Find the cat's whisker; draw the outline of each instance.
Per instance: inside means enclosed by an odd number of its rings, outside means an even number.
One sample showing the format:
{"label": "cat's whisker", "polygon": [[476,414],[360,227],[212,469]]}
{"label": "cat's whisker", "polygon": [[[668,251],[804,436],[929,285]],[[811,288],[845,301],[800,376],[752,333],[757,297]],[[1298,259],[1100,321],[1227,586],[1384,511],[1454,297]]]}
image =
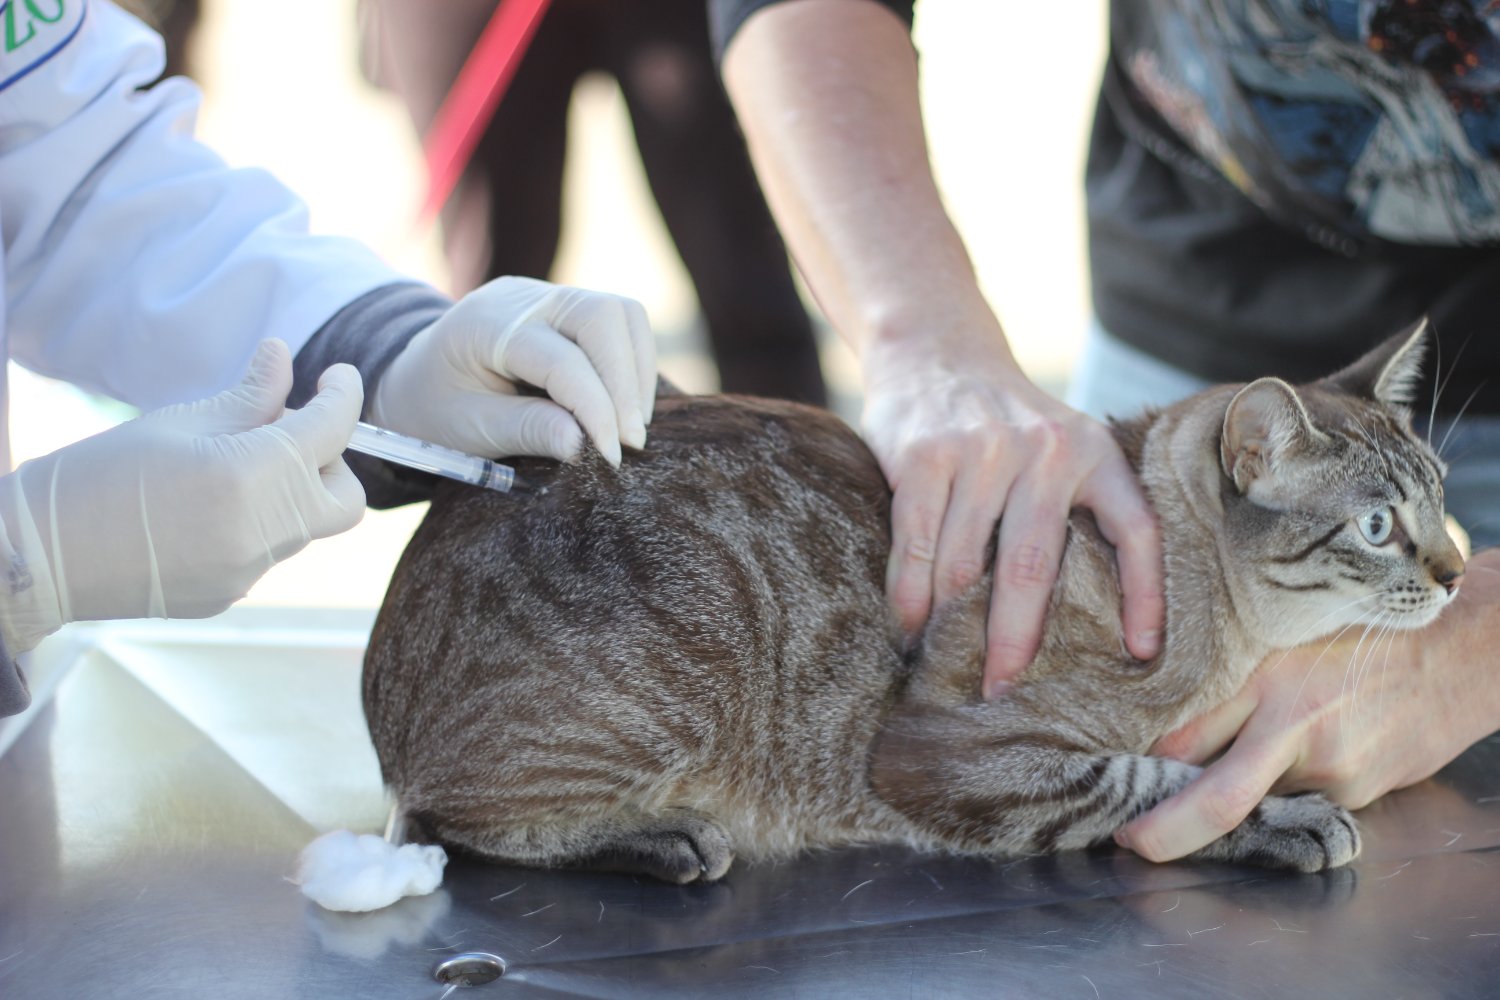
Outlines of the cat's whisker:
{"label": "cat's whisker", "polygon": [[1359,640],[1349,655],[1349,660],[1344,666],[1344,675],[1338,686],[1338,738],[1345,751],[1349,750],[1349,735],[1359,691],[1359,655],[1373,632],[1374,621],[1359,633]]}
{"label": "cat's whisker", "polygon": [[[1370,652],[1365,653],[1365,662],[1359,665],[1359,677],[1355,683],[1355,700],[1353,706],[1357,720],[1367,720],[1372,713],[1368,710],[1368,694],[1376,660],[1383,648],[1388,658],[1391,653],[1391,646],[1387,641],[1395,627],[1395,618],[1387,618],[1378,625],[1370,642]],[[1368,692],[1363,704],[1359,698],[1362,688]]]}
{"label": "cat's whisker", "polygon": [[1449,425],[1441,441],[1435,450],[1441,458],[1444,454],[1444,449],[1463,416],[1478,394],[1487,384],[1488,380],[1482,380],[1471,392],[1463,404],[1450,420]]}
{"label": "cat's whisker", "polygon": [[[1365,624],[1365,616],[1362,615],[1354,621],[1347,624],[1338,632],[1329,638],[1322,650],[1309,667],[1288,705],[1286,715],[1281,725],[1289,724],[1296,707],[1308,682],[1322,660],[1344,634],[1352,628]],[[1377,597],[1380,595],[1368,595],[1358,601],[1352,602],[1344,608]],[[1278,666],[1293,650],[1289,648],[1277,662]]]}
{"label": "cat's whisker", "polygon": [[1426,444],[1431,448],[1431,436],[1438,400],[1442,390],[1444,381],[1441,375],[1442,370],[1441,359],[1441,344],[1439,338],[1433,336],[1434,362],[1432,370],[1433,391],[1431,397],[1429,417],[1427,425]]}
{"label": "cat's whisker", "polygon": [[[1368,682],[1375,657],[1379,653],[1383,641],[1393,634],[1399,626],[1399,614],[1393,611],[1385,611],[1373,630],[1373,635],[1369,650],[1361,666],[1358,680],[1361,684]],[[1355,692],[1356,701],[1358,696],[1358,686]],[[1390,645],[1386,644],[1387,657]]]}
{"label": "cat's whisker", "polygon": [[1363,441],[1371,447],[1372,451],[1376,451],[1378,456],[1384,460],[1384,454],[1379,452],[1379,448],[1376,439],[1364,422],[1358,419],[1352,419],[1351,424]]}
{"label": "cat's whisker", "polygon": [[1358,715],[1358,698],[1360,685],[1371,654],[1365,649],[1367,641],[1371,650],[1376,647],[1381,628],[1383,627],[1387,612],[1379,609],[1374,618],[1362,633],[1351,656],[1347,674],[1349,682],[1349,696],[1347,703],[1351,715]]}
{"label": "cat's whisker", "polygon": [[1354,702],[1357,696],[1360,667],[1359,658],[1366,641],[1370,638],[1386,612],[1378,610],[1369,625],[1362,631],[1346,666],[1341,682],[1339,703],[1340,735],[1341,742],[1347,750],[1351,718],[1354,714]]}
{"label": "cat's whisker", "polygon": [[[1273,670],[1282,662],[1311,635],[1315,634],[1325,623],[1362,603],[1378,599],[1379,595],[1365,594],[1329,611],[1307,626],[1292,640],[1286,646],[1281,657],[1268,669]],[[1345,627],[1344,631],[1363,620],[1363,615]]]}
{"label": "cat's whisker", "polygon": [[1433,367],[1434,388],[1431,401],[1427,431],[1426,443],[1430,450],[1432,445],[1432,434],[1435,423],[1438,403],[1452,376],[1457,371],[1457,364],[1472,337],[1472,333],[1464,339],[1447,373],[1443,375],[1441,353],[1441,339],[1436,336],[1431,337],[1434,347],[1435,361]]}
{"label": "cat's whisker", "polygon": [[[1329,611],[1303,629],[1288,645],[1282,656],[1270,669],[1275,669],[1293,651],[1331,619],[1362,603],[1380,599],[1380,594],[1367,594],[1358,597]],[[1359,618],[1354,624],[1358,624]]]}
{"label": "cat's whisker", "polygon": [[1388,673],[1391,657],[1397,635],[1401,630],[1399,623],[1394,615],[1383,636],[1385,649],[1380,676],[1380,681],[1377,687],[1376,718],[1377,728],[1383,719],[1383,712],[1385,692],[1385,679]]}
{"label": "cat's whisker", "polygon": [[1382,611],[1366,632],[1366,637],[1370,637],[1370,646],[1364,657],[1355,670],[1350,698],[1350,713],[1357,723],[1363,714],[1359,704],[1360,684],[1367,679],[1370,665],[1378,652],[1382,638],[1390,632],[1395,623],[1395,614],[1389,611]]}
{"label": "cat's whisker", "polygon": [[1384,683],[1389,667],[1391,653],[1394,648],[1394,643],[1399,631],[1393,619],[1391,627],[1387,630],[1386,653],[1382,666],[1381,675],[1381,683],[1378,689],[1379,695],[1377,707],[1376,720],[1377,728],[1383,721],[1383,711],[1385,687]]}
{"label": "cat's whisker", "polygon": [[1358,419],[1353,419],[1352,425],[1369,448],[1372,456],[1379,461],[1390,479],[1394,480],[1398,478],[1385,448],[1382,447],[1378,439],[1378,432],[1374,432]]}
{"label": "cat's whisker", "polygon": [[[1403,630],[1399,613],[1392,611],[1385,611],[1362,669],[1362,679],[1368,679],[1371,665],[1383,644],[1385,653],[1382,663],[1381,681],[1377,688],[1377,701],[1375,711],[1375,719],[1377,727],[1383,717],[1384,682],[1397,633]],[[1358,691],[1356,689],[1355,696],[1357,712]]]}
{"label": "cat's whisker", "polygon": [[[1326,622],[1363,603],[1380,599],[1380,594],[1368,594],[1356,598],[1331,610],[1309,625],[1293,640],[1289,643],[1282,655],[1270,669],[1274,669],[1304,643],[1309,635],[1317,631]],[[1369,611],[1358,616],[1329,638],[1327,645],[1330,646],[1349,629],[1365,623]]]}

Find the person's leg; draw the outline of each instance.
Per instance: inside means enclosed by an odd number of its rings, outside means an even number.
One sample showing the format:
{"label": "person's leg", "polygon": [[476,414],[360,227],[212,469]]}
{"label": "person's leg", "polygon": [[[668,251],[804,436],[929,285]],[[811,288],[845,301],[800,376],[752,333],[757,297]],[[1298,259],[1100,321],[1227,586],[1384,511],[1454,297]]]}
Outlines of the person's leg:
{"label": "person's leg", "polygon": [[468,173],[483,186],[487,199],[487,259],[475,283],[508,274],[548,278],[553,265],[561,236],[564,169],[569,106],[577,80],[587,71],[597,67],[597,42],[592,29],[594,0],[554,0],[548,9],[504,97],[479,142]]}
{"label": "person's leg", "polygon": [[[450,264],[452,292],[463,293],[493,277],[510,274],[546,278],[560,237],[561,192],[568,106],[575,81],[582,70],[581,46],[574,37],[576,18],[565,0],[556,0],[544,18],[492,120],[475,149],[472,160],[442,212],[445,250]],[[419,134],[426,132],[496,5],[494,0],[446,0],[438,5],[419,0],[366,0],[367,45],[373,48],[379,80],[403,97]]]}
{"label": "person's leg", "polygon": [[782,397],[824,405],[826,397],[812,325],[793,282],[786,250],[766,205],[712,59],[704,0],[618,0],[612,12],[608,59],[624,93],[647,176],[665,222],[695,286],[724,390]]}

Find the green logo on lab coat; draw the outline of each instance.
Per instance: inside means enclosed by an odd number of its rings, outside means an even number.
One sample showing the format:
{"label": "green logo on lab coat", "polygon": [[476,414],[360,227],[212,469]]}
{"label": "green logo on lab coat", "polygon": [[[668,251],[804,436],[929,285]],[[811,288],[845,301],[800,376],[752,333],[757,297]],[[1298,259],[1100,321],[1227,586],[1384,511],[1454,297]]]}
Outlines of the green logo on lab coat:
{"label": "green logo on lab coat", "polygon": [[37,37],[39,24],[43,26],[56,23],[61,20],[65,12],[65,0],[12,0],[4,6],[5,52],[13,53]]}

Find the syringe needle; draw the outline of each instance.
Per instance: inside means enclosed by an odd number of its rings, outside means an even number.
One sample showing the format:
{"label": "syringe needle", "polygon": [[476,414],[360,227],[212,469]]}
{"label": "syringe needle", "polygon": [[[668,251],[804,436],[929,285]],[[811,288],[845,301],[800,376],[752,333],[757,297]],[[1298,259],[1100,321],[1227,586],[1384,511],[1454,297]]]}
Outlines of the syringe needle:
{"label": "syringe needle", "polygon": [[353,450],[404,466],[501,492],[510,492],[523,488],[511,467],[494,461],[358,421],[348,447]]}

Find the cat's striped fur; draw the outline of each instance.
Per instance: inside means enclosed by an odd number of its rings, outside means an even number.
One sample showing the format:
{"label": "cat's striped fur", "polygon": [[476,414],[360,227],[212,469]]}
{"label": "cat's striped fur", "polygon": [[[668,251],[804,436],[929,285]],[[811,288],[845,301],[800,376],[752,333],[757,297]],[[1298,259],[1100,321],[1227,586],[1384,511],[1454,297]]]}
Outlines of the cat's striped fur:
{"label": "cat's striped fur", "polygon": [[[395,573],[367,652],[364,706],[386,780],[418,833],[506,862],[614,868],[681,882],[722,877],[735,855],[761,859],[811,847],[884,840],[965,852],[1028,853],[1094,844],[1193,778],[1196,767],[1146,755],[1155,739],[1236,691],[1266,652],[1364,621],[1414,627],[1432,619],[1456,587],[1463,561],[1443,530],[1439,460],[1413,433],[1401,404],[1417,369],[1422,331],[1400,335],[1337,376],[1297,390],[1273,379],[1215,389],[1117,428],[1163,524],[1168,606],[1164,653],[1150,664],[1133,660],[1122,643],[1114,557],[1087,514],[1075,513],[1041,649],[1021,683],[990,704],[978,697],[988,579],[937,611],[916,649],[904,652],[883,591],[889,539],[887,490],[874,460],[852,432],[829,414],[801,406],[729,397],[662,397],[647,447],[614,471],[595,455],[573,465],[523,462],[522,475],[542,488],[523,498],[452,486],[441,492]],[[1201,856],[1313,871],[1352,860],[1360,843],[1350,815],[1320,796],[1272,797]]]}

